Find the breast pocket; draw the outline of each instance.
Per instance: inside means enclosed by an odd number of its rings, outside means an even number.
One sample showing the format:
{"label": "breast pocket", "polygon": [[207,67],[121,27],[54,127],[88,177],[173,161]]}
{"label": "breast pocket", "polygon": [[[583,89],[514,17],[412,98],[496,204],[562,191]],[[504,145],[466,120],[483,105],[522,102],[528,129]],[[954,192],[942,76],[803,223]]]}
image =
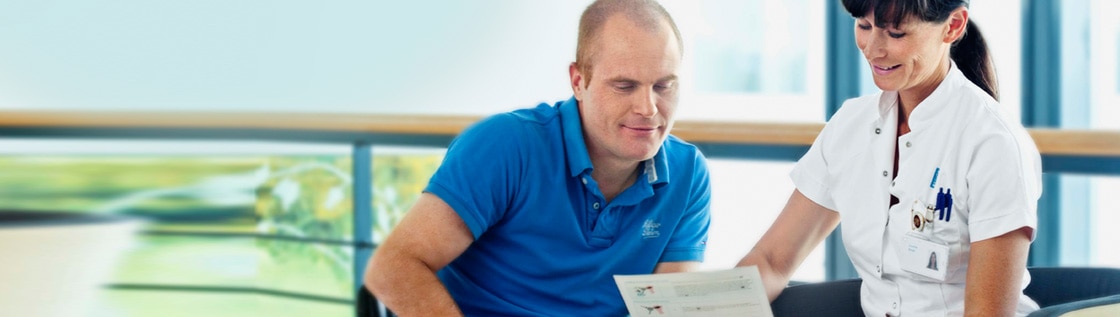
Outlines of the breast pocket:
{"label": "breast pocket", "polygon": [[967,229],[966,221],[967,215],[967,211],[963,207],[960,190],[956,188],[955,183],[952,176],[946,175],[932,182],[929,189],[930,193],[926,196],[930,205],[934,207],[932,214],[927,215],[932,225],[935,234],[934,236],[944,242],[959,242],[961,238],[962,229]]}
{"label": "breast pocket", "polygon": [[949,249],[949,255],[946,282],[952,283],[956,282],[963,283],[965,278],[968,258],[968,254],[970,244],[969,240],[967,219],[968,213],[967,207],[964,203],[963,192],[959,191],[950,177],[947,177],[935,185],[932,203],[936,206],[931,217],[932,232],[931,239],[936,242],[947,245]]}

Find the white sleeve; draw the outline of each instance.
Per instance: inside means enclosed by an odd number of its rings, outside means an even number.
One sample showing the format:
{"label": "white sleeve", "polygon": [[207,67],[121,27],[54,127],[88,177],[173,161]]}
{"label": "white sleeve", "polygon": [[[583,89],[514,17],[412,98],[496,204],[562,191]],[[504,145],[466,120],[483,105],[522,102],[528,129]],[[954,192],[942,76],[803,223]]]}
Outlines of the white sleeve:
{"label": "white sleeve", "polygon": [[1009,131],[1004,128],[979,133],[966,176],[969,214],[968,229],[972,243],[999,236],[1022,227],[1030,227],[1032,242],[1037,228],[1037,205],[1041,192],[1041,160],[1037,149],[1027,133],[1021,129]]}
{"label": "white sleeve", "polygon": [[814,142],[808,151],[798,160],[790,174],[791,179],[798,191],[811,200],[816,203],[831,210],[837,210],[835,203],[831,197],[831,192],[829,186],[829,178],[828,161],[826,160],[824,148],[828,139],[831,123],[826,125],[818,135]]}

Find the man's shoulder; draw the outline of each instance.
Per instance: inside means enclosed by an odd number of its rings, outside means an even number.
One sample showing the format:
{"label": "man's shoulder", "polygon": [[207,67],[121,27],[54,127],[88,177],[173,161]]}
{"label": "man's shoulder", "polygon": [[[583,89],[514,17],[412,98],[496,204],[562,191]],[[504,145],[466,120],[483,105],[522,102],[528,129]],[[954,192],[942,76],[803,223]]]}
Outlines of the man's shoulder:
{"label": "man's shoulder", "polygon": [[670,135],[662,144],[662,149],[666,166],[669,167],[670,174],[675,174],[679,173],[696,177],[701,177],[707,169],[707,164],[705,156],[697,146],[672,135]]}
{"label": "man's shoulder", "polygon": [[502,129],[531,128],[535,126],[544,126],[553,123],[558,123],[559,117],[559,112],[556,106],[550,105],[546,103],[541,103],[534,107],[523,108],[491,115],[479,121],[475,126],[480,126],[492,129]]}
{"label": "man's shoulder", "polygon": [[523,152],[530,148],[538,149],[542,147],[554,146],[560,136],[560,125],[559,114],[555,107],[543,103],[533,108],[526,108],[490,115],[470,125],[456,137],[454,144],[461,148],[465,147],[477,150],[500,151],[518,151]]}
{"label": "man's shoulder", "polygon": [[552,105],[543,102],[533,107],[520,109],[505,113],[513,119],[526,123],[531,124],[543,125],[558,121],[560,117],[559,104]]}
{"label": "man's shoulder", "polygon": [[663,149],[665,150],[667,155],[676,156],[688,156],[686,157],[702,156],[702,154],[697,146],[670,134],[662,144]]}

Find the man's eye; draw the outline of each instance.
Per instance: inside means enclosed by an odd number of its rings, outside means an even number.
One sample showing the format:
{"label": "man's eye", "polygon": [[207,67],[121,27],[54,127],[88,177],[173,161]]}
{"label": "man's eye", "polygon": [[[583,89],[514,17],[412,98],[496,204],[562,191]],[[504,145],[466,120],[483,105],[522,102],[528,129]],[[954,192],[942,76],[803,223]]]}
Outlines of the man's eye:
{"label": "man's eye", "polygon": [[654,89],[658,91],[662,91],[667,90],[673,88],[674,84],[675,83],[670,82],[668,83],[663,83],[654,85]]}

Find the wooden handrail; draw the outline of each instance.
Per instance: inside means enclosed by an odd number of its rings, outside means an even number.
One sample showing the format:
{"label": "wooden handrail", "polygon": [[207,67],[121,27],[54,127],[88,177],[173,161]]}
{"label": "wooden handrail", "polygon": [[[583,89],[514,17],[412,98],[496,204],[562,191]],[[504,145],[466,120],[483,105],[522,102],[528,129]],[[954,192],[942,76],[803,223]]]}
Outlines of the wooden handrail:
{"label": "wooden handrail", "polygon": [[481,118],[476,116],[461,116],[362,114],[282,113],[224,112],[85,112],[63,111],[0,111],[0,127],[115,128],[241,128],[276,129],[413,134],[438,135],[454,135]]}
{"label": "wooden handrail", "polygon": [[[148,128],[241,129],[247,128],[264,129],[329,131],[437,135],[455,135],[482,117],[476,116],[366,114],[276,113],[228,112],[126,112],[52,111],[0,111],[0,127],[71,128]],[[685,120],[676,122],[673,134],[691,142],[806,146],[811,144],[824,125],[820,123],[774,123],[693,121]],[[1049,155],[1094,156],[1120,157],[1120,130],[1028,129],[1041,153]]]}

